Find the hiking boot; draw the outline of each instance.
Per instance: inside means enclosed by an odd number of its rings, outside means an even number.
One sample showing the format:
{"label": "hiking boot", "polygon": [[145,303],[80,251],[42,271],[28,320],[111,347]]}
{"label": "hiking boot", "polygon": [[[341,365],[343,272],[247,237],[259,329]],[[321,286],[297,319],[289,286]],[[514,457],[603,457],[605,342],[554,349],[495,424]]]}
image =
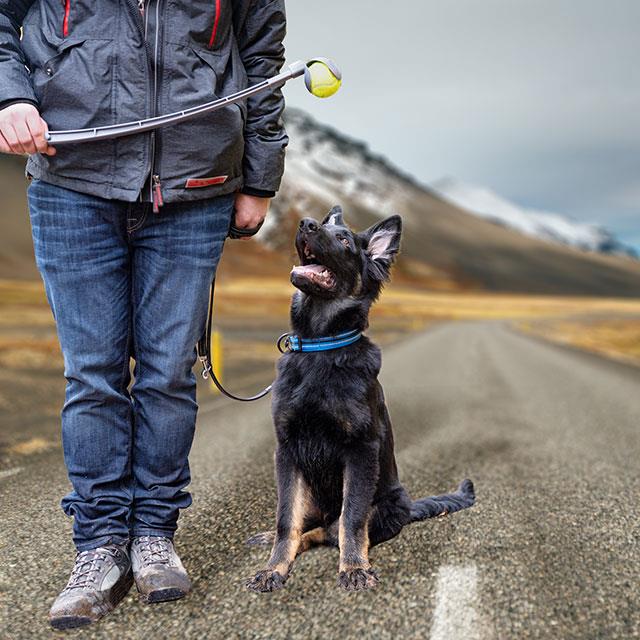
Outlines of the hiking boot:
{"label": "hiking boot", "polygon": [[74,566],[67,584],[55,600],[49,612],[50,624],[57,629],[66,629],[84,626],[96,621],[114,609],[119,602],[126,596],[133,582],[130,560],[126,545],[109,544],[92,550],[77,552]]}
{"label": "hiking boot", "polygon": [[144,602],[153,603],[179,599],[185,596],[191,590],[191,582],[181,561],[176,553],[171,539],[166,537],[152,536],[142,536],[133,538],[131,546],[131,558],[134,579],[141,598]]}

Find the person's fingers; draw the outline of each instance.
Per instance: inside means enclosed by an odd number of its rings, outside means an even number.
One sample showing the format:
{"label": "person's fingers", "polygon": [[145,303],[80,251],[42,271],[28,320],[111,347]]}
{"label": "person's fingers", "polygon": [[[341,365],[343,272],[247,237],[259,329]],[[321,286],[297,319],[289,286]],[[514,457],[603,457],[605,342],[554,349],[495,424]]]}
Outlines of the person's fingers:
{"label": "person's fingers", "polygon": [[10,122],[6,122],[3,127],[2,132],[3,135],[10,148],[10,153],[14,153],[18,154],[23,152],[22,148],[18,141],[18,136]]}
{"label": "person's fingers", "polygon": [[46,124],[35,110],[27,114],[25,121],[36,147],[36,150],[41,153],[47,153],[48,148],[48,144],[44,137],[46,129]]}
{"label": "person's fingers", "polygon": [[259,219],[254,219],[256,220],[251,220],[249,221],[245,224],[240,225],[236,224],[236,228],[237,227],[241,229],[253,229],[260,225],[261,220]]}
{"label": "person's fingers", "polygon": [[[234,222],[234,226],[239,229],[253,229],[259,226],[265,217],[260,214],[257,215],[251,212],[243,214],[236,211]],[[250,239],[254,236],[251,235],[247,236],[243,235],[238,238],[244,240]]]}
{"label": "person's fingers", "polygon": [[[264,220],[268,212],[269,200],[238,193],[235,202],[234,224],[237,229],[253,229],[259,226]],[[254,236],[243,236],[240,239],[249,239]]]}
{"label": "person's fingers", "polygon": [[[262,220],[261,218],[257,218],[259,219],[254,219],[251,223],[241,228],[248,229],[253,229],[257,227],[261,224]],[[242,236],[241,240],[242,239],[246,239],[244,240],[252,239],[255,234],[255,233],[252,235],[246,236]]]}
{"label": "person's fingers", "polygon": [[[48,155],[54,155],[57,153],[57,149],[53,146],[48,143],[47,144],[47,150],[44,152]],[[42,122],[44,126],[44,133],[48,133],[49,130],[47,121],[42,120]]]}
{"label": "person's fingers", "polygon": [[36,152],[36,146],[25,120],[18,120],[13,122],[13,127],[16,133],[19,146],[21,147],[23,153],[32,154]]}
{"label": "person's fingers", "polygon": [[245,216],[241,217],[236,216],[235,226],[241,229],[254,227],[257,223],[253,224],[253,219]]}
{"label": "person's fingers", "polygon": [[2,134],[1,130],[0,132],[0,153],[11,153],[11,147]]}
{"label": "person's fingers", "polygon": [[240,225],[242,229],[243,228],[253,228],[257,226],[262,222],[263,217],[255,216],[252,217],[245,220],[244,224]]}
{"label": "person's fingers", "polygon": [[256,226],[266,218],[265,214],[259,212],[236,210],[235,219],[235,226],[241,228],[251,228]]}

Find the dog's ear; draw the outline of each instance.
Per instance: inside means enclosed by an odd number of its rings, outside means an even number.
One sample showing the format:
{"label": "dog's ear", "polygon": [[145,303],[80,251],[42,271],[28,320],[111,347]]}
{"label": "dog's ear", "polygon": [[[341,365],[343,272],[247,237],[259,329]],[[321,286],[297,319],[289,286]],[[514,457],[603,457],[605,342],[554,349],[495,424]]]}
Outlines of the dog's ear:
{"label": "dog's ear", "polygon": [[389,278],[390,268],[399,250],[402,227],[402,218],[398,215],[394,215],[375,224],[359,234],[366,254],[369,258],[367,262],[367,271],[372,278],[381,282]]}
{"label": "dog's ear", "polygon": [[341,226],[345,226],[343,215],[342,207],[335,205],[329,212],[323,220],[321,225],[329,224]]}

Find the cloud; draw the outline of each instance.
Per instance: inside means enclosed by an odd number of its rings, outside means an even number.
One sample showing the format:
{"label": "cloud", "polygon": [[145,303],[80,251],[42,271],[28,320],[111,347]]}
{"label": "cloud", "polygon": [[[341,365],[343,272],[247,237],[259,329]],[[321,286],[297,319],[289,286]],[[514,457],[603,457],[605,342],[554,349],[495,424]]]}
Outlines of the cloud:
{"label": "cloud", "polygon": [[365,142],[423,181],[431,181],[448,174],[470,182],[484,184],[518,202],[604,224],[629,236],[628,211],[635,197],[630,185],[635,184],[640,148],[640,64],[640,39],[636,30],[640,20],[640,3],[636,0],[583,0],[576,2],[549,0],[455,0],[406,0],[390,4],[387,0],[371,0],[365,4],[326,0],[322,3],[289,2],[287,48],[290,59],[327,55],[335,58],[344,68],[343,90],[330,101],[313,100],[300,84],[290,83],[285,91],[289,102]]}
{"label": "cloud", "polygon": [[635,218],[640,217],[640,181],[624,185],[619,189],[610,194],[609,200],[613,206],[629,210],[628,215],[631,219],[632,215]]}

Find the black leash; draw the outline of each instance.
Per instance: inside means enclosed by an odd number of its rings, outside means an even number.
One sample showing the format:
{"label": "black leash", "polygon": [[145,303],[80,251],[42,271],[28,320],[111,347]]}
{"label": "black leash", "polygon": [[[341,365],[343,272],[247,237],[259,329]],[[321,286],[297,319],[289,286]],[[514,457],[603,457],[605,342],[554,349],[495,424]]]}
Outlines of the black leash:
{"label": "black leash", "polygon": [[[302,338],[287,331],[278,338],[276,345],[281,354],[293,352],[316,352],[345,347],[355,343],[362,337],[362,331],[358,328],[328,337]],[[220,392],[231,399],[243,402],[249,402],[257,400],[267,395],[272,390],[273,382],[257,394],[249,397],[237,396],[226,390],[217,377],[212,366],[211,341],[215,283],[215,275],[211,281],[207,320],[204,332],[196,346],[198,356],[203,366],[201,374],[205,380],[210,376],[213,382]],[[260,230],[262,223],[253,228],[239,228],[234,225],[235,219],[234,214],[228,233],[228,237],[234,239],[253,236]]]}
{"label": "black leash", "polygon": [[[272,383],[259,393],[253,396],[247,397],[236,396],[225,389],[216,376],[212,366],[211,344],[212,324],[215,284],[215,275],[211,282],[207,322],[204,333],[196,345],[197,353],[203,367],[201,375],[205,380],[210,376],[213,382],[220,392],[231,399],[244,402],[249,402],[257,400],[267,395],[271,391]],[[235,219],[235,214],[229,227],[228,237],[232,239],[236,239],[253,236],[259,231],[262,226],[263,222],[252,228],[239,228],[234,225]]]}

